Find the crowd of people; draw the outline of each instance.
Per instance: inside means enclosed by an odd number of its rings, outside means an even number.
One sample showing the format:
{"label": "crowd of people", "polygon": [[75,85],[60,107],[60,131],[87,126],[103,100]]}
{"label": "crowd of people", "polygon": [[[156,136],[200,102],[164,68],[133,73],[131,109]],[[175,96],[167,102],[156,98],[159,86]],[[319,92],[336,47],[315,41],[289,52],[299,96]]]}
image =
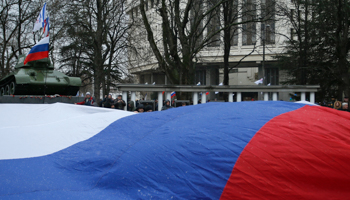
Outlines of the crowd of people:
{"label": "crowd of people", "polygon": [[323,101],[325,102],[320,103],[320,105],[336,109],[337,110],[346,111],[350,112],[349,105],[349,99],[347,96],[343,98],[343,101],[340,101],[333,98],[330,102],[329,102]]}
{"label": "crowd of people", "polygon": [[[158,102],[157,98],[154,102],[154,107],[153,109],[153,105],[146,103],[146,105],[142,104],[137,100],[134,104],[134,101],[129,101],[126,105],[126,102],[122,99],[122,95],[118,95],[116,99],[113,99],[112,94],[110,94],[105,96],[103,100],[100,102],[98,106],[108,108],[113,108],[115,109],[124,110],[125,106],[127,106],[127,110],[130,111],[137,113],[150,112],[154,111],[158,111]],[[321,103],[320,101],[319,105],[320,105],[333,108],[338,110],[350,112],[349,105],[349,98],[344,96],[343,101],[332,100],[334,101],[326,103],[325,102]],[[90,92],[87,92],[85,97],[83,101],[74,104],[83,105],[95,106],[97,105],[93,97],[91,96]],[[170,106],[175,104],[174,100],[171,104],[170,100],[166,100],[162,102],[164,106],[160,109],[163,111],[169,109],[174,107]],[[184,102],[182,102],[182,106],[188,105]]]}
{"label": "crowd of people", "polygon": [[[125,106],[127,106],[127,111],[131,111],[137,113],[149,112],[158,111],[158,100],[156,99],[154,103],[155,103],[154,109],[152,104],[146,103],[145,105],[141,103],[137,100],[135,106],[134,101],[128,101],[127,105],[126,102],[122,99],[122,95],[117,95],[117,99],[113,99],[112,94],[109,94],[104,97],[102,101],[98,104],[99,107],[110,108],[115,109],[124,110]],[[85,97],[83,101],[74,104],[80,105],[95,106],[97,106],[97,104],[92,96],[90,92],[87,92]],[[170,100],[164,100],[163,103],[162,111],[165,110],[172,108]],[[184,102],[182,102],[181,106],[185,106],[188,105]],[[173,102],[173,106],[174,104],[176,102]]]}

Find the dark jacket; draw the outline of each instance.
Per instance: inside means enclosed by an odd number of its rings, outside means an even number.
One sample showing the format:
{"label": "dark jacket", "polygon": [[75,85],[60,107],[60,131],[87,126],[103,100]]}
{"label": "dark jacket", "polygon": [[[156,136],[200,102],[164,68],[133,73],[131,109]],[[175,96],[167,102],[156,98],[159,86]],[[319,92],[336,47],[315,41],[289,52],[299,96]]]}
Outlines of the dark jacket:
{"label": "dark jacket", "polygon": [[121,100],[115,99],[114,104],[116,109],[123,110],[124,110],[124,108],[126,104],[124,100]]}
{"label": "dark jacket", "polygon": [[[129,101],[127,106],[127,110],[130,111],[135,111],[134,102],[133,101]],[[129,107],[129,105],[130,105],[130,106]]]}
{"label": "dark jacket", "polygon": [[162,110],[167,110],[168,109],[173,107],[170,105],[166,105],[168,104],[166,103],[171,101],[167,100],[166,99],[165,104],[162,108],[161,110],[164,111]]}
{"label": "dark jacket", "polygon": [[108,108],[112,108],[111,107],[114,103],[114,101],[110,98],[104,98],[102,102],[102,107]]}

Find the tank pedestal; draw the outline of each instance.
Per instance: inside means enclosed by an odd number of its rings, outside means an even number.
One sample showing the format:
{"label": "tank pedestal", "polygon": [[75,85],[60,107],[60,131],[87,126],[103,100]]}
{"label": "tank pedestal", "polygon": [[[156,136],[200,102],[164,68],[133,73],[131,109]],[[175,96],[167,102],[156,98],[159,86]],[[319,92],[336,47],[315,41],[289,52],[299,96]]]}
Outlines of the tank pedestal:
{"label": "tank pedestal", "polygon": [[85,97],[67,96],[49,96],[43,97],[45,96],[21,95],[7,95],[3,96],[0,96],[0,103],[15,103],[34,104],[43,104],[50,103],[48,104],[60,102],[63,103],[67,103],[72,104],[83,101]]}

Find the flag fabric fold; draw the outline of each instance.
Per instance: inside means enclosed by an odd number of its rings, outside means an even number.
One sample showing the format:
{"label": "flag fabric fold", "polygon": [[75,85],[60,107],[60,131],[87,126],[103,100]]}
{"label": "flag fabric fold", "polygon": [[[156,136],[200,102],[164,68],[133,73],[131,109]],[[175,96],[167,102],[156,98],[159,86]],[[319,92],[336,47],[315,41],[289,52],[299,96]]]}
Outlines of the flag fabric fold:
{"label": "flag fabric fold", "polygon": [[43,34],[44,38],[39,41],[36,45],[34,45],[26,57],[23,64],[25,65],[29,62],[49,57],[49,19],[48,14],[46,11],[46,3],[45,3],[34,25],[33,32],[34,32],[43,28]]}
{"label": "flag fabric fold", "polygon": [[50,36],[49,35],[49,17],[47,17],[44,21],[44,31],[43,29],[44,37]]}
{"label": "flag fabric fold", "polygon": [[171,98],[175,97],[176,96],[176,92],[174,90],[171,94]]}
{"label": "flag fabric fold", "polygon": [[45,3],[34,25],[33,32],[35,32],[45,27],[45,21],[47,17],[46,8],[46,3]]}
{"label": "flag fabric fold", "polygon": [[[220,86],[224,85],[223,84],[222,81],[219,85]],[[220,92],[215,92],[215,94],[218,94]]]}
{"label": "flag fabric fold", "polygon": [[263,78],[262,78],[258,80],[254,82],[254,83],[258,85],[263,83]]}
{"label": "flag fabric fold", "polygon": [[24,61],[24,65],[25,65],[29,62],[42,59],[44,58],[48,58],[49,56],[49,37],[46,37],[41,40],[35,45],[32,48],[29,53],[26,57]]}
{"label": "flag fabric fold", "polygon": [[319,106],[279,101],[255,101],[228,103],[215,102],[170,109],[164,111],[138,114],[119,110],[57,103],[53,104],[24,104],[20,105],[0,104],[0,196],[0,200],[13,199],[176,199],[263,199],[311,199],[348,199],[350,192],[348,186],[350,182],[350,126],[350,113]]}

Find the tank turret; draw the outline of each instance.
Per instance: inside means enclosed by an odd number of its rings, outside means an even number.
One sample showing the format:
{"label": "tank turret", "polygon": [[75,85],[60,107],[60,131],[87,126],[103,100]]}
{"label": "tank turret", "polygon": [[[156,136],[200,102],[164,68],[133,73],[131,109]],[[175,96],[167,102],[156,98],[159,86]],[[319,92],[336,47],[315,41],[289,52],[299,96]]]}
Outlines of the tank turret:
{"label": "tank turret", "polygon": [[20,55],[18,60],[14,71],[6,76],[0,80],[0,96],[7,95],[52,95],[56,94],[65,95],[76,95],[78,90],[81,85],[81,79],[77,77],[70,77],[66,75],[61,72],[54,70],[54,67],[52,66],[49,58],[45,58],[40,60],[30,62],[25,65],[23,63],[26,56],[24,55]]}

